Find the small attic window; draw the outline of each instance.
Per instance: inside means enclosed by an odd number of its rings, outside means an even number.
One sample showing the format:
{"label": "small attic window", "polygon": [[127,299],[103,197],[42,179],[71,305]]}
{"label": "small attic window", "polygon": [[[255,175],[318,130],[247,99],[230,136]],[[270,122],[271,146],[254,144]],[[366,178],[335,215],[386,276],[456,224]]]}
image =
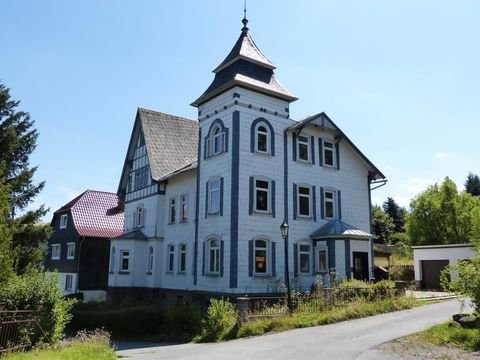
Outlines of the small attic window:
{"label": "small attic window", "polygon": [[63,214],[62,216],[61,214],[60,220],[60,224],[59,228],[61,229],[65,229],[67,227],[68,215],[69,214]]}
{"label": "small attic window", "polygon": [[140,147],[145,145],[145,142],[143,130],[140,133],[139,139],[138,142],[138,146],[136,147]]}

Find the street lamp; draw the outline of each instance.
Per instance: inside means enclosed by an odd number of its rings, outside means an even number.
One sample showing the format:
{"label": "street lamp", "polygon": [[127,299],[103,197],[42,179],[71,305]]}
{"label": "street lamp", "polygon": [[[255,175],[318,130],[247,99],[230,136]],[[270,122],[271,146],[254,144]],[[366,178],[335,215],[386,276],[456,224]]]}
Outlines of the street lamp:
{"label": "street lamp", "polygon": [[284,244],[285,264],[285,280],[287,288],[287,305],[289,313],[293,312],[292,311],[292,303],[290,286],[289,273],[289,268],[288,263],[289,265],[288,246],[288,238],[289,226],[286,220],[286,218],[280,226],[281,234],[284,240]]}

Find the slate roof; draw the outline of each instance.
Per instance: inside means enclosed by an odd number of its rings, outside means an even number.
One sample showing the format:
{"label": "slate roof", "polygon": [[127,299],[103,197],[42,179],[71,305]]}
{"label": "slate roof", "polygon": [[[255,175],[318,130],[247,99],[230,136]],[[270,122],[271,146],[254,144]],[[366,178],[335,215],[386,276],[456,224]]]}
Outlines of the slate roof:
{"label": "slate roof", "polygon": [[337,238],[349,238],[364,239],[368,239],[373,236],[367,232],[360,230],[354,226],[346,223],[340,220],[332,220],[329,221],[311,234],[310,233],[310,237],[314,239]]}
{"label": "slate roof", "polygon": [[244,27],[240,36],[231,51],[218,67],[214,70],[215,76],[214,80],[204,93],[196,100],[191,105],[198,106],[212,98],[220,93],[225,91],[234,86],[239,86],[256,90],[291,102],[297,99],[275,78],[273,70],[276,68],[261,52],[248,32],[246,25],[248,21],[244,19]]}
{"label": "slate roof", "polygon": [[68,211],[71,212],[73,223],[79,235],[86,237],[93,237],[110,238],[118,236],[123,233],[124,221],[124,213],[118,202],[118,196],[114,193],[91,190],[87,190],[65,205],[56,211],[54,215]]}
{"label": "slate roof", "polygon": [[374,179],[386,179],[386,176],[364,155],[359,149],[347,136],[324,112],[323,112],[310,116],[300,121],[298,121],[287,129],[288,130],[299,132],[308,124],[312,123],[323,128],[328,128],[332,130],[338,134],[340,139],[344,139],[357,154],[363,159],[370,169],[370,172]]}
{"label": "slate roof", "polygon": [[144,134],[148,157],[151,169],[152,178],[157,181],[175,171],[191,164],[197,160],[198,142],[198,122],[196,121],[164,113],[146,109],[138,108],[138,115]]}
{"label": "slate roof", "polygon": [[134,239],[137,240],[147,240],[148,238],[140,229],[136,229],[129,232],[123,234],[114,238],[113,240],[121,240],[119,239],[128,240]]}

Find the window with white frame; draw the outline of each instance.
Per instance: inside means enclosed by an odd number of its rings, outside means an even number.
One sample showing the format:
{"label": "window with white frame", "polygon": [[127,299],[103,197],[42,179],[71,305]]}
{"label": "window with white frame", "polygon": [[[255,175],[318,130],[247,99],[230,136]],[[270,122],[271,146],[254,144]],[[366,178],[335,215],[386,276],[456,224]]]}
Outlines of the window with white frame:
{"label": "window with white frame", "polygon": [[257,152],[266,154],[270,153],[270,134],[267,126],[263,123],[259,123],[256,127],[255,146],[256,153]]}
{"label": "window with white frame", "polygon": [[310,160],[310,146],[309,137],[305,136],[299,135],[297,139],[297,149],[298,159],[302,161],[309,162]]}
{"label": "window with white frame", "polygon": [[71,242],[69,243],[67,243],[67,259],[74,259],[75,255],[75,243]]}
{"label": "window with white frame", "polygon": [[208,190],[208,213],[211,214],[219,213],[220,211],[220,190],[221,182],[219,178],[215,179],[213,179],[209,181]]}
{"label": "window with white frame", "polygon": [[327,247],[323,246],[319,246],[316,250],[316,256],[317,272],[321,273],[323,272],[327,272],[328,270],[328,251]]}
{"label": "window with white frame", "polygon": [[206,149],[207,153],[206,156],[208,157],[216,155],[226,151],[225,143],[226,133],[218,123],[211,129],[210,136],[206,140]]}
{"label": "window with white frame", "polygon": [[324,190],[324,200],[325,218],[328,219],[334,219],[335,217],[335,191],[328,190]]}
{"label": "window with white frame", "polygon": [[129,264],[130,266],[130,250],[121,250],[120,253],[120,272],[128,272],[130,269]]}
{"label": "window with white frame", "polygon": [[154,258],[154,251],[152,246],[150,246],[148,252],[148,263],[147,272],[148,274],[152,274],[153,270]]}
{"label": "window with white frame", "polygon": [[311,209],[312,205],[311,196],[311,188],[306,186],[298,186],[297,195],[298,216],[301,217],[311,217]]}
{"label": "window with white frame", "polygon": [[179,247],[179,253],[178,272],[181,273],[185,273],[186,271],[186,263],[187,249],[187,245],[185,244],[180,244]]}
{"label": "window with white frame", "polygon": [[141,204],[136,208],[135,217],[135,224],[134,224],[136,228],[143,227],[145,222],[145,209],[143,205]]}
{"label": "window with white frame", "polygon": [[170,198],[169,203],[169,224],[173,224],[176,223],[176,198],[174,197],[175,198]]}
{"label": "window with white frame", "polygon": [[111,251],[110,262],[110,273],[113,273],[115,270],[116,254],[115,255],[116,250],[115,247],[112,247]]}
{"label": "window with white frame", "polygon": [[59,228],[61,229],[65,229],[67,226],[68,218],[68,214],[62,214],[60,218],[60,224]]}
{"label": "window with white frame", "polygon": [[72,289],[73,279],[73,275],[69,274],[68,273],[65,277],[65,290],[67,291],[71,291]]}
{"label": "window with white frame", "polygon": [[188,221],[189,211],[189,195],[187,194],[182,194],[180,200],[181,212],[180,221],[182,222],[186,222]]}
{"label": "window with white frame", "polygon": [[210,274],[219,274],[220,272],[220,240],[216,238],[212,238],[214,239],[210,239],[207,243],[207,265],[208,263],[207,272]]}
{"label": "window with white frame", "polygon": [[298,246],[298,256],[299,272],[302,273],[310,273],[311,271],[310,267],[311,261],[311,248],[310,244],[300,243]]}
{"label": "window with white frame", "polygon": [[327,166],[331,166],[331,167],[335,166],[335,158],[334,143],[330,141],[325,141],[324,139],[323,144],[323,164]]}
{"label": "window with white frame", "polygon": [[268,240],[258,239],[254,241],[254,274],[263,275],[268,274]]}
{"label": "window with white frame", "polygon": [[59,260],[61,255],[61,244],[52,244],[51,247],[51,259],[54,260]]}
{"label": "window with white frame", "polygon": [[167,246],[167,272],[173,272],[174,270],[174,266],[175,250],[175,246],[172,244]]}
{"label": "window with white frame", "polygon": [[267,180],[263,179],[254,179],[254,211],[258,212],[270,213],[271,193],[271,182]]}

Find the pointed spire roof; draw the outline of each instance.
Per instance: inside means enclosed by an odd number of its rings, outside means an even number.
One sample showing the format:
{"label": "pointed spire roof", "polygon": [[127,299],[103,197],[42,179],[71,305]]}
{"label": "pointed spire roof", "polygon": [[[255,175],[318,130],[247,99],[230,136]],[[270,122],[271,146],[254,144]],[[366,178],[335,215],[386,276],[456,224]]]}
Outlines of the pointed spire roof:
{"label": "pointed spire roof", "polygon": [[275,76],[273,71],[276,67],[259,49],[250,35],[247,28],[248,21],[245,15],[242,21],[243,25],[242,31],[238,39],[230,52],[224,60],[212,71],[216,74],[214,80],[207,90],[191,105],[198,106],[212,98],[220,93],[225,91],[236,85],[244,87],[280,98],[290,102],[298,99],[294,96],[279,83]]}

